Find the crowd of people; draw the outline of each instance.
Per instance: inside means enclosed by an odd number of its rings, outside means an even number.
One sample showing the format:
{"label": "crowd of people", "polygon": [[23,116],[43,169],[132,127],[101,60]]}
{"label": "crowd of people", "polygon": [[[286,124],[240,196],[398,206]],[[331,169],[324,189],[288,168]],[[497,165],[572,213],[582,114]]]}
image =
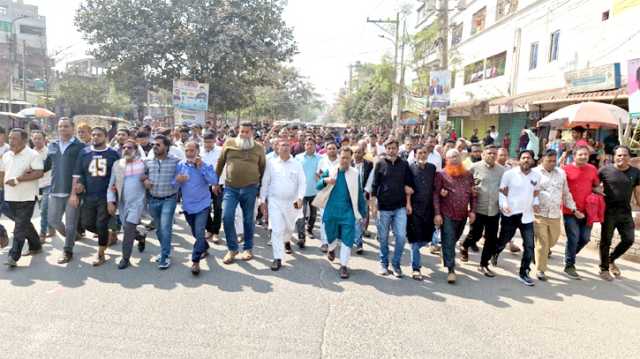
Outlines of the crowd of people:
{"label": "crowd of people", "polygon": [[[564,273],[573,280],[582,278],[576,269],[577,255],[591,239],[592,224],[602,222],[599,246],[601,279],[609,281],[622,276],[616,262],[633,244],[636,224],[631,205],[632,197],[640,204],[640,170],[630,165],[631,151],[625,146],[614,147],[612,164],[589,163],[596,149],[581,139],[582,129],[573,130],[575,142],[560,147],[558,140],[539,144],[534,130],[523,130],[529,141],[520,140],[518,156],[510,158],[510,138],[504,135],[498,143],[498,131],[492,126],[481,140],[475,130],[469,141],[452,133],[417,135],[402,132],[351,128],[338,131],[322,128],[297,128],[258,126],[246,121],[234,128],[213,123],[169,128],[149,125],[112,131],[59,118],[54,141],[42,130],[11,129],[8,133],[0,129],[1,212],[14,221],[12,241],[6,264],[13,269],[23,255],[37,255],[49,238],[64,238],[64,250],[57,263],[62,265],[73,261],[74,245],[90,231],[97,237],[98,245],[93,267],[107,263],[106,249],[122,239],[122,255],[117,268],[129,267],[135,243],[140,252],[145,250],[147,230],[154,230],[161,249],[156,258],[158,269],[165,270],[171,266],[173,227],[176,215],[182,212],[195,240],[191,257],[191,273],[200,274],[200,262],[209,255],[210,243],[221,245],[221,227],[228,250],[221,262],[252,261],[256,223],[269,230],[269,242],[272,247],[271,270],[278,271],[295,244],[303,252],[309,239],[320,239],[320,249],[331,263],[339,256],[339,277],[348,278],[351,253],[362,254],[370,223],[375,221],[380,275],[402,277],[402,257],[407,240],[410,245],[411,278],[422,281],[421,249],[428,246],[433,254],[440,254],[450,284],[456,283],[456,243],[460,261],[469,262],[469,252],[480,252],[479,243],[484,237],[478,271],[488,278],[496,277],[492,267],[498,266],[502,251],[523,252],[517,277],[526,287],[547,279],[548,259],[565,226]],[[37,202],[40,213],[40,231],[31,222]],[[0,246],[7,246],[9,241],[5,228],[0,226]],[[611,252],[612,238],[616,229],[621,239]],[[522,237],[522,250],[513,241],[517,230]]]}

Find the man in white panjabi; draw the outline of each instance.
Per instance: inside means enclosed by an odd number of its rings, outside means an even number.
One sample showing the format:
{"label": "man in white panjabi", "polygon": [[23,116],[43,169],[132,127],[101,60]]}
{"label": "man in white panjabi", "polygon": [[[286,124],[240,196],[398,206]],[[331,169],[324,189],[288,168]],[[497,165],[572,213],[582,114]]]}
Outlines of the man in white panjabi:
{"label": "man in white panjabi", "polygon": [[291,156],[290,145],[286,138],[278,139],[278,157],[268,160],[262,180],[260,195],[261,203],[261,209],[264,215],[269,221],[272,231],[272,247],[274,259],[271,268],[274,272],[281,268],[285,250],[289,253],[292,251],[290,241],[298,219],[302,217],[302,202],[306,188],[306,179],[302,165]]}

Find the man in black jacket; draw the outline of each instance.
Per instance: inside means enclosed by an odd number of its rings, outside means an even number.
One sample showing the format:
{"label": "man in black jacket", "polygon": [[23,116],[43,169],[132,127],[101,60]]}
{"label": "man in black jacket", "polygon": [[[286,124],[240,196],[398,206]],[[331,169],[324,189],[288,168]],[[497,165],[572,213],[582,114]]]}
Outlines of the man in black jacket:
{"label": "man in black jacket", "polygon": [[[358,171],[361,187],[364,188],[373,169],[373,163],[363,158],[366,152],[367,144],[365,140],[360,140],[354,151],[354,157],[353,166]],[[367,216],[363,220],[361,224],[356,224],[356,236],[355,240],[356,254],[363,254],[363,233],[367,230],[369,222],[369,217],[367,212]],[[367,202],[367,208],[370,195],[365,191],[364,195]]]}
{"label": "man in black jacket", "polygon": [[393,228],[395,239],[394,255],[392,260],[393,274],[399,278],[403,276],[400,266],[406,235],[407,216],[406,207],[409,195],[413,193],[413,178],[407,162],[398,157],[399,146],[397,140],[391,139],[385,143],[386,156],[377,163],[373,171],[372,196],[377,198],[378,214],[377,224],[380,247],[379,259],[380,263],[379,275],[390,275],[388,268],[389,262],[389,251],[388,240],[390,227]]}
{"label": "man in black jacket", "polygon": [[[72,258],[72,254],[77,234],[77,227],[79,215],[79,209],[68,205],[69,195],[72,189],[72,174],[80,153],[86,145],[74,137],[74,125],[71,119],[63,117],[58,122],[57,126],[59,139],[50,143],[48,147],[48,154],[44,164],[44,171],[52,171],[52,180],[49,195],[48,222],[50,227],[58,231],[61,235],[65,237],[64,254],[58,261],[59,264],[68,263]],[[62,223],[62,215],[65,214],[65,224]]]}

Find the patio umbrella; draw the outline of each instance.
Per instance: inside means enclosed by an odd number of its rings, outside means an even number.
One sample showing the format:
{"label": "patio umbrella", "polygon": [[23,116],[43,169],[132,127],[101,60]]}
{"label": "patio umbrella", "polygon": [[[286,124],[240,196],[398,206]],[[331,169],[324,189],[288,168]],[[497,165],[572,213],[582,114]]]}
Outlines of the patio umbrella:
{"label": "patio umbrella", "polygon": [[33,108],[28,108],[24,109],[18,113],[20,115],[25,117],[46,118],[51,117],[56,115],[52,112],[47,109],[43,108],[35,107],[31,107]]}
{"label": "patio umbrella", "polygon": [[629,116],[628,112],[618,106],[597,102],[583,102],[565,107],[554,112],[539,121],[539,125],[547,124],[556,128],[560,127],[569,128],[580,126],[592,129],[603,128],[619,128],[621,124],[625,124],[629,121]]}

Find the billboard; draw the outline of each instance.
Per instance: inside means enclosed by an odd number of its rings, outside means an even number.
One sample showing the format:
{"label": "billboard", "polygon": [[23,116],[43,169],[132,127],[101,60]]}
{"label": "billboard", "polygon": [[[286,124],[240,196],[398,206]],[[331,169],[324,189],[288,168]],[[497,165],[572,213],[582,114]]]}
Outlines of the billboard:
{"label": "billboard", "polygon": [[566,72],[565,75],[566,86],[569,93],[579,93],[617,89],[621,86],[620,64],[618,63],[599,66],[584,69]]}
{"label": "billboard", "polygon": [[445,108],[449,105],[450,101],[450,86],[451,72],[447,70],[443,70],[439,71],[430,71],[429,95],[431,102],[432,107],[437,108]]}
{"label": "billboard", "polygon": [[209,84],[201,83],[196,81],[174,80],[173,83],[173,104],[176,109],[190,111],[208,111]]}
{"label": "billboard", "polygon": [[614,0],[612,10],[613,15],[616,16],[637,6],[640,5],[640,0]]}
{"label": "billboard", "polygon": [[627,87],[629,106],[629,113],[632,118],[640,118],[640,58],[638,59],[629,60],[628,65],[628,89]]}

